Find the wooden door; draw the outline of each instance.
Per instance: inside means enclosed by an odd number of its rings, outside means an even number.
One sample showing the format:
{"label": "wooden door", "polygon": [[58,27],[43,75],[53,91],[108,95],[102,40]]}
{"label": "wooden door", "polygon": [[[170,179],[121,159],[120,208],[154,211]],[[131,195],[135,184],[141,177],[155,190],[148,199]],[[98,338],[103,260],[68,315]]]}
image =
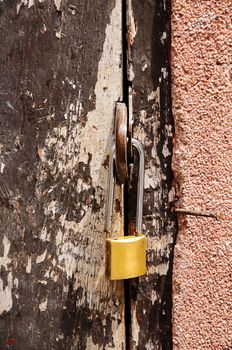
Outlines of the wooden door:
{"label": "wooden door", "polygon": [[[0,41],[1,45],[0,68],[0,196],[1,234],[0,267],[1,271],[0,288],[0,349],[130,349],[171,349],[171,290],[172,248],[175,230],[175,220],[170,210],[170,203],[173,199],[171,163],[173,128],[170,97],[170,75],[168,57],[170,41],[169,19],[170,13],[170,2],[165,0],[144,2],[137,0],[82,1],[72,0],[2,0],[0,4]],[[104,229],[109,155],[112,139],[115,103],[122,100],[129,105],[128,89],[131,85],[133,99],[128,111],[134,115],[133,135],[145,145],[146,160],[143,229],[148,238],[148,276],[125,282],[121,281],[111,282],[105,278],[105,234]],[[116,234],[122,220],[119,185],[115,202],[115,213],[112,234]],[[126,205],[133,222],[134,218],[133,190],[126,194]]]}

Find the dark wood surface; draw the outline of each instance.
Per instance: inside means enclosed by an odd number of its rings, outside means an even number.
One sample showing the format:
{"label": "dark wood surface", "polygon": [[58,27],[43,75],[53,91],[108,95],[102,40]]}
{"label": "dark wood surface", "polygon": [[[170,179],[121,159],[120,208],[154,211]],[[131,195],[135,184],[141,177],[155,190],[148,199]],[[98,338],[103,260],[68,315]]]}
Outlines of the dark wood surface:
{"label": "dark wood surface", "polygon": [[[171,310],[172,306],[172,268],[173,246],[177,229],[175,218],[171,211],[171,206],[174,199],[174,189],[172,185],[173,176],[171,168],[172,150],[172,142],[174,134],[174,127],[171,109],[171,79],[169,62],[170,44],[170,1],[160,0],[143,2],[138,0],[131,0],[131,11],[129,15],[131,26],[132,37],[129,41],[129,59],[132,67],[127,77],[132,81],[134,126],[133,131],[134,137],[138,138],[145,145],[145,184],[143,222],[143,232],[148,236],[148,269],[147,276],[130,282],[127,286],[127,293],[131,302],[130,348],[139,350],[152,349],[159,349],[172,350],[172,342]],[[132,189],[129,202],[129,213],[134,213],[134,207],[130,205],[134,200],[134,190]]]}
{"label": "dark wood surface", "polygon": [[10,338],[15,343],[11,348],[22,350],[124,348],[123,283],[106,281],[104,272],[105,234],[104,229],[105,199],[107,184],[108,157],[112,135],[114,103],[121,97],[121,5],[119,1],[98,1],[56,0],[21,2],[4,0],[0,4],[0,134],[1,166],[0,183],[1,247],[0,258],[1,268],[0,291],[1,314],[0,327],[0,349],[6,349]]}

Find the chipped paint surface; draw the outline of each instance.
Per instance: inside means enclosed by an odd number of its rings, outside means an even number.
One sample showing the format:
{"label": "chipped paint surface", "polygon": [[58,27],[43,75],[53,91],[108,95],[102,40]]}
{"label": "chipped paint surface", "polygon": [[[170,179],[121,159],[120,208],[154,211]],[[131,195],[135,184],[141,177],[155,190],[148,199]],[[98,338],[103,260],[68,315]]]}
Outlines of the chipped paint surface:
{"label": "chipped paint surface", "polygon": [[36,261],[37,265],[38,264],[42,263],[45,259],[47,254],[47,248],[41,255],[37,256]]}
{"label": "chipped paint surface", "polygon": [[133,12],[132,0],[128,0],[127,3],[127,33],[128,49],[127,56],[128,54],[127,61],[127,71],[128,79],[129,81],[133,81],[134,77],[133,62],[131,56],[132,58],[132,55],[131,50],[136,36],[137,30],[137,28],[134,17]]}
{"label": "chipped paint surface", "polygon": [[47,305],[48,301],[46,298],[44,301],[39,304],[39,308],[41,312],[45,312],[47,308]]}
{"label": "chipped paint surface", "polygon": [[[34,4],[34,0],[21,0],[19,1],[18,1],[16,6],[17,14],[19,14],[22,4],[24,6],[27,6],[29,8],[33,6]],[[61,6],[61,1],[63,0],[54,0],[54,4],[57,10],[59,11]],[[44,2],[46,0],[39,0],[40,3]]]}
{"label": "chipped paint surface", "polygon": [[[9,327],[16,338],[20,348],[47,348],[58,349],[66,347],[72,350],[79,348],[101,349],[112,348],[120,349],[124,347],[125,335],[122,283],[109,283],[105,277],[105,239],[104,224],[108,169],[108,158],[112,137],[115,102],[122,100],[122,74],[121,1],[79,3],[55,0],[51,1],[20,0],[14,7],[3,2],[1,22],[4,69],[0,67],[1,79],[0,86],[5,95],[0,94],[1,132],[0,196],[3,245],[0,258],[3,277],[0,281],[1,310],[3,317],[3,337],[7,337]],[[117,207],[115,211],[115,226],[117,229],[117,219],[121,214]],[[20,77],[17,68],[21,59]],[[49,322],[49,330],[43,325]]]}
{"label": "chipped paint surface", "polygon": [[7,269],[8,265],[10,262],[10,258],[8,256],[10,249],[11,244],[7,236],[5,234],[2,240],[3,250],[3,256],[0,256],[0,268],[4,267],[5,271]]}
{"label": "chipped paint surface", "polygon": [[[8,311],[11,309],[12,305],[12,295],[13,281],[12,272],[8,272],[7,275],[7,284],[5,285],[4,286],[3,279],[0,278],[0,316],[4,311]],[[7,271],[9,263],[11,262],[11,260],[8,256],[10,249],[11,244],[8,238],[4,234],[4,237],[2,241],[3,249],[3,255],[0,259],[0,272],[2,272],[4,267],[5,272],[6,271]]]}
{"label": "chipped paint surface", "polygon": [[[66,116],[71,127],[63,125],[54,129],[45,141],[46,147],[39,151],[41,162],[53,168],[54,177],[70,175],[75,176],[77,171],[77,164],[81,164],[90,169],[90,182],[86,182],[79,178],[75,189],[79,192],[87,190],[91,185],[99,189],[95,196],[99,201],[103,194],[101,189],[106,189],[108,172],[103,166],[112,142],[112,132],[115,101],[119,100],[122,89],[121,77],[121,58],[119,54],[121,49],[121,40],[119,14],[119,0],[111,13],[111,20],[106,29],[106,34],[102,56],[99,62],[97,82],[95,88],[96,103],[95,110],[88,113],[86,122],[83,126],[77,122],[83,111],[81,101],[81,89],[79,93],[79,99],[74,103],[67,105]],[[72,278],[76,273],[77,279],[74,289],[77,289],[80,284],[78,276],[80,271],[94,276],[98,274],[99,264],[98,266],[99,256],[94,254],[93,251],[104,252],[102,235],[104,223],[104,210],[96,215],[92,214],[89,205],[83,203],[80,209],[81,219],[79,223],[66,218],[66,214],[61,215],[58,221],[60,226],[56,233],[57,255],[58,267],[66,273],[68,278]],[[58,201],[52,200],[45,209],[45,214],[55,218],[59,205]],[[73,231],[77,234],[79,242],[85,241],[88,236],[89,244],[82,247],[71,241],[69,236]],[[95,284],[95,288],[99,289],[105,278],[103,269],[98,276],[99,283]],[[47,155],[52,147],[55,152],[55,164]],[[36,262],[40,263],[44,261],[47,250],[41,255],[37,257]],[[45,241],[46,233],[46,227],[41,234],[41,239]],[[97,293],[97,304],[101,295]],[[90,234],[91,227],[94,227],[93,234]],[[87,302],[92,302],[92,292],[90,298]],[[110,89],[107,87],[110,81]],[[90,265],[85,261],[91,261]]]}
{"label": "chipped paint surface", "polygon": [[3,280],[0,276],[0,315],[5,311],[9,311],[12,307],[12,296],[13,280],[12,271],[8,270],[8,265],[10,264],[11,260],[8,255],[10,250],[11,244],[9,240],[5,234],[2,241],[3,249],[3,256],[0,256],[0,275],[1,277],[3,271],[9,271],[7,274],[7,278],[6,285],[5,285]]}
{"label": "chipped paint surface", "polygon": [[4,287],[3,281],[0,277],[0,315],[1,315],[5,312],[7,312],[11,310],[13,301],[12,299],[12,295],[13,281],[12,272],[9,272],[7,275],[7,283]]}
{"label": "chipped paint surface", "polygon": [[63,0],[54,0],[54,4],[55,4],[57,10],[59,11],[60,10],[61,2]]}
{"label": "chipped paint surface", "polygon": [[[109,153],[109,148],[112,142],[112,133],[115,102],[121,98],[122,88],[121,73],[121,62],[120,1],[116,1],[116,4],[112,11],[109,24],[107,24],[102,54],[98,67],[98,74],[94,92],[95,96],[95,109],[88,113],[84,125],[78,122],[84,112],[82,102],[82,88],[70,80],[65,79],[73,89],[79,89],[77,101],[67,105],[65,117],[67,123],[53,129],[45,141],[45,149],[39,149],[41,178],[47,175],[43,173],[44,166],[50,168],[55,178],[67,178],[68,182],[71,177],[78,176],[78,163],[85,170],[90,172],[86,178],[81,175],[77,180],[75,188],[76,193],[88,192],[90,188],[97,188],[94,197],[101,208],[96,214],[92,212],[91,203],[93,199],[90,194],[89,200],[84,203],[74,203],[78,208],[78,220],[70,219],[67,212],[58,216],[55,240],[56,246],[56,253],[54,265],[44,276],[59,282],[58,274],[51,269],[57,268],[66,276],[67,281],[73,280],[73,291],[77,291],[81,288],[86,291],[82,300],[77,303],[77,307],[86,304],[91,309],[96,310],[101,303],[104,293],[108,294],[112,287],[107,286],[105,278],[104,255],[104,225],[105,207],[101,204],[107,185],[108,170],[103,165]],[[119,327],[117,317],[110,322],[114,334],[113,343],[116,348],[121,347],[124,331],[123,322]],[[57,216],[60,204],[58,200],[52,199],[45,210],[45,214],[53,219]],[[40,236],[42,241],[46,241],[49,230],[45,225]],[[42,264],[46,259],[47,249],[36,260],[37,264]],[[89,336],[87,343],[89,348],[99,348]],[[39,305],[40,310],[44,312],[47,306],[47,299]],[[51,160],[50,155],[50,149],[54,149],[54,154]],[[115,309],[114,314],[121,312],[121,306],[119,310]],[[40,196],[40,187],[37,187],[38,196]],[[51,196],[53,191],[51,187]]]}
{"label": "chipped paint surface", "polygon": [[18,15],[20,11],[20,10],[22,6],[27,6],[29,8],[33,6],[34,4],[34,0],[19,0],[21,1],[17,2],[16,9]]}

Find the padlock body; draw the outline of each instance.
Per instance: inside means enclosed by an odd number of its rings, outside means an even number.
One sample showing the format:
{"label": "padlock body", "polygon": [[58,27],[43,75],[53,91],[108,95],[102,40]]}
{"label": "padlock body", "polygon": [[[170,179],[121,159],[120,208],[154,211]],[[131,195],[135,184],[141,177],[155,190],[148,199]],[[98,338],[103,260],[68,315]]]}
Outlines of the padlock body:
{"label": "padlock body", "polygon": [[146,238],[143,234],[135,236],[135,235],[126,236],[122,236],[114,238],[110,238],[106,240],[106,273],[107,277],[111,280],[116,280],[127,279],[141,276],[146,273]]}

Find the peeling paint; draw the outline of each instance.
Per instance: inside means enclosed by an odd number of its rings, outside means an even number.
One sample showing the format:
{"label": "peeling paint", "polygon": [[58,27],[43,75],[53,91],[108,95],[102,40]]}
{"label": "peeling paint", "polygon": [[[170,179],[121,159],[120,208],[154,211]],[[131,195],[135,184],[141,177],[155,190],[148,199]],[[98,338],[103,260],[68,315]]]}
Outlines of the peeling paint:
{"label": "peeling paint", "polygon": [[168,148],[168,142],[166,141],[163,146],[162,153],[164,157],[167,157],[171,155],[171,153]]}
{"label": "peeling paint", "polygon": [[28,8],[29,8],[34,5],[34,0],[28,0]]}
{"label": "peeling paint", "polygon": [[134,17],[133,12],[133,10],[132,1],[130,0],[128,1],[127,2],[127,30],[128,52],[127,69],[128,79],[129,81],[133,81],[135,76],[133,66],[133,61],[131,58],[131,53],[136,34],[137,34],[137,28]]}
{"label": "peeling paint", "polygon": [[41,312],[45,312],[47,308],[48,300],[49,299],[45,299],[44,301],[39,304],[39,308]]}
{"label": "peeling paint", "polygon": [[158,265],[154,265],[149,268],[149,273],[153,274],[154,273],[161,276],[167,275],[167,273],[169,269],[169,262],[165,263],[163,263]]}
{"label": "peeling paint", "polygon": [[3,245],[3,255],[4,256],[0,257],[0,268],[2,265],[5,269],[6,270],[8,265],[10,262],[11,261],[9,257],[8,256],[10,249],[11,244],[7,236],[5,234],[2,241]]}
{"label": "peeling paint", "polygon": [[45,280],[39,280],[39,284],[40,283],[44,285],[47,285],[47,281]]}
{"label": "peeling paint", "polygon": [[160,39],[162,44],[164,45],[165,41],[167,38],[167,32],[163,32],[163,33]]}
{"label": "peeling paint", "polygon": [[[96,105],[95,110],[88,113],[86,125],[82,127],[77,121],[82,111],[81,96],[81,91],[79,91],[79,100],[67,106],[67,113],[71,119],[76,125],[70,130],[64,125],[53,130],[46,140],[47,149],[49,149],[55,144],[56,160],[54,175],[69,173],[75,174],[76,170],[76,164],[82,162],[88,166],[90,153],[91,155],[90,177],[91,175],[92,186],[96,186],[106,188],[107,175],[107,171],[102,165],[109,151],[109,146],[111,139],[115,101],[117,101],[122,89],[122,81],[117,77],[121,76],[121,57],[118,52],[121,52],[121,38],[119,15],[118,9],[120,5],[118,1],[115,7],[112,11],[110,23],[106,28],[106,34],[102,56],[99,62],[97,83],[95,87]],[[86,260],[92,258],[92,243],[82,251],[80,246],[77,246],[72,242],[68,238],[71,232],[80,232],[79,239],[83,240],[90,228],[90,223],[94,223],[95,231],[102,231],[102,220],[98,222],[91,213],[89,208],[83,204],[82,207],[85,211],[85,215],[81,222],[81,226],[74,221],[66,221],[66,215],[62,215],[59,220],[62,226],[57,232],[56,238],[58,266],[66,272],[68,278],[72,278],[75,273],[80,270],[79,264],[84,264],[81,260],[78,262],[77,257],[85,256]],[[46,215],[50,215],[54,218],[59,206],[57,200],[52,200],[45,210]],[[47,155],[46,148],[39,152],[40,160],[53,166]],[[77,190],[89,189],[89,184],[85,183],[79,178],[77,185]],[[99,251],[105,251],[98,246],[104,242],[97,242],[97,238],[94,234],[92,242]],[[44,227],[40,237],[44,242],[46,239],[46,228]],[[37,257],[36,262],[39,263],[45,259],[46,251],[41,256]],[[96,264],[92,264],[92,272],[89,274],[96,274]],[[74,89],[74,84],[73,80],[67,80]],[[106,88],[110,81],[110,91]],[[64,145],[62,139],[68,137]],[[71,155],[70,159],[67,159],[67,154]],[[98,149],[96,154],[96,144]],[[79,148],[79,152],[74,151]]]}
{"label": "peeling paint", "polygon": [[168,72],[166,68],[167,67],[163,67],[161,70],[163,77],[163,79],[166,79],[168,76]]}
{"label": "peeling paint", "polygon": [[[8,316],[4,319],[5,330],[10,328],[22,348],[60,347],[64,346],[70,349],[87,347],[92,348],[123,348],[125,339],[123,305],[120,301],[124,297],[121,283],[110,284],[106,279],[104,269],[105,239],[104,224],[109,152],[111,146],[115,102],[122,99],[122,83],[121,0],[116,0],[114,9],[109,3],[85,4],[79,3],[74,12],[75,5],[56,0],[52,2],[27,0],[18,2],[16,18],[11,6],[3,6],[8,16],[2,26],[8,30],[10,39],[8,51],[12,53],[6,63],[12,82],[8,87],[14,111],[9,106],[4,105],[6,112],[14,116],[9,124],[13,137],[3,147],[9,146],[9,156],[6,160],[7,170],[17,178],[9,189],[18,200],[16,208],[10,211],[3,228],[9,227],[13,260],[7,260],[9,255],[4,254],[3,262],[19,279],[13,278],[13,296],[10,292],[10,282],[6,288],[7,271],[5,273],[1,292],[6,294],[5,311],[11,307],[11,298],[15,301],[12,313],[19,316],[10,320]],[[18,77],[14,80],[15,71],[11,69],[19,58],[14,48],[14,41],[17,40],[23,62],[21,75],[28,78],[30,91],[22,91],[27,86],[17,83]],[[88,34],[97,28],[96,42],[89,45]],[[43,321],[52,319],[52,331],[48,333]],[[11,157],[12,148],[18,154]],[[9,26],[12,19],[15,26]],[[90,16],[91,22],[85,21]],[[21,304],[24,310],[21,314]]]}
{"label": "peeling paint", "polygon": [[147,96],[147,100],[150,101],[156,99],[159,103],[160,99],[160,88],[158,87],[155,91],[151,91],[151,93]]}
{"label": "peeling paint", "polygon": [[17,278],[14,278],[14,286],[17,290],[18,288],[19,282]]}
{"label": "peeling paint", "polygon": [[31,273],[32,261],[32,260],[31,256],[28,256],[28,260],[26,268],[26,273],[29,273],[27,274]]}
{"label": "peeling paint", "polygon": [[[68,85],[77,92],[76,100],[68,103],[64,117],[66,122],[58,125],[49,132],[45,141],[45,147],[39,149],[38,153],[40,160],[41,167],[40,179],[46,178],[47,174],[43,169],[48,168],[54,179],[64,178],[67,184],[75,179],[75,187],[73,191],[78,195],[83,192],[88,193],[92,188],[96,189],[94,193],[94,200],[98,203],[104,198],[107,185],[108,170],[104,164],[107,158],[112,142],[112,136],[115,102],[122,99],[122,74],[121,49],[122,45],[121,38],[121,1],[117,0],[110,17],[110,21],[106,27],[103,51],[98,66],[98,73],[94,91],[95,99],[95,109],[87,113],[84,124],[80,122],[85,112],[82,103],[82,89],[78,81],[67,77],[63,81],[63,85]],[[59,283],[59,272],[63,272],[68,281],[72,281],[72,288],[73,292],[83,288],[87,291],[84,298],[77,301],[76,306],[81,308],[82,303],[93,309],[98,305],[102,305],[102,299],[106,293],[108,299],[108,283],[105,278],[104,254],[105,250],[105,238],[104,227],[105,207],[99,207],[98,211],[94,212],[91,203],[92,197],[79,204],[74,203],[81,218],[79,221],[69,217],[68,212],[59,213],[60,207],[60,201],[54,196],[56,189],[51,187],[46,191],[52,198],[49,203],[44,209],[46,220],[39,236],[42,242],[46,242],[51,231],[48,227],[48,220],[56,220],[55,245],[55,255],[50,266],[46,270],[40,283],[45,285],[47,278],[55,283]],[[115,320],[111,319],[111,326],[114,331],[114,342],[120,349],[122,342],[121,333],[124,329],[123,324],[118,325],[117,317]],[[36,258],[36,263],[49,262],[46,250]],[[80,165],[89,171],[88,177],[83,177],[78,172],[78,166]],[[45,311],[47,307],[46,299],[40,305],[40,311]],[[94,341],[90,337],[88,341],[89,347],[94,348]],[[41,196],[41,189],[38,184],[36,191],[37,195]],[[63,287],[65,294],[69,293],[69,285]],[[115,308],[115,315],[122,309],[122,305]],[[56,6],[60,7],[60,2],[56,2]],[[54,153],[50,157],[52,149]],[[72,197],[69,204],[72,205]],[[106,322],[103,318],[102,323]]]}
{"label": "peeling paint", "polygon": [[0,164],[0,173],[2,174],[4,170],[5,166],[5,165],[2,161]]}
{"label": "peeling paint", "polygon": [[7,284],[4,288],[3,283],[3,281],[0,277],[0,315],[4,313],[2,312],[7,312],[11,310],[13,302],[12,298],[13,280],[12,272],[9,272],[7,275]]}
{"label": "peeling paint", "polygon": [[170,233],[166,233],[168,234],[164,235],[155,241],[156,250],[159,254],[161,256],[169,258],[170,251],[169,246],[171,246],[173,242],[173,235]]}
{"label": "peeling paint", "polygon": [[154,290],[152,290],[151,297],[151,301],[153,306],[158,299],[158,296],[156,291]]}
{"label": "peeling paint", "polygon": [[57,10],[59,11],[61,6],[61,1],[63,0],[53,0]]}
{"label": "peeling paint", "polygon": [[22,0],[19,2],[17,2],[16,9],[17,14],[19,14],[20,10],[22,5],[27,6],[29,8],[33,6],[34,4],[34,0]]}
{"label": "peeling paint", "polygon": [[37,256],[36,261],[37,265],[38,264],[42,263],[45,259],[47,254],[47,249],[45,249],[45,250],[41,255]]}
{"label": "peeling paint", "polygon": [[133,348],[136,348],[138,346],[139,342],[140,326],[137,320],[136,314],[136,310],[135,307],[132,311],[131,315],[133,324],[133,336],[132,340]]}

